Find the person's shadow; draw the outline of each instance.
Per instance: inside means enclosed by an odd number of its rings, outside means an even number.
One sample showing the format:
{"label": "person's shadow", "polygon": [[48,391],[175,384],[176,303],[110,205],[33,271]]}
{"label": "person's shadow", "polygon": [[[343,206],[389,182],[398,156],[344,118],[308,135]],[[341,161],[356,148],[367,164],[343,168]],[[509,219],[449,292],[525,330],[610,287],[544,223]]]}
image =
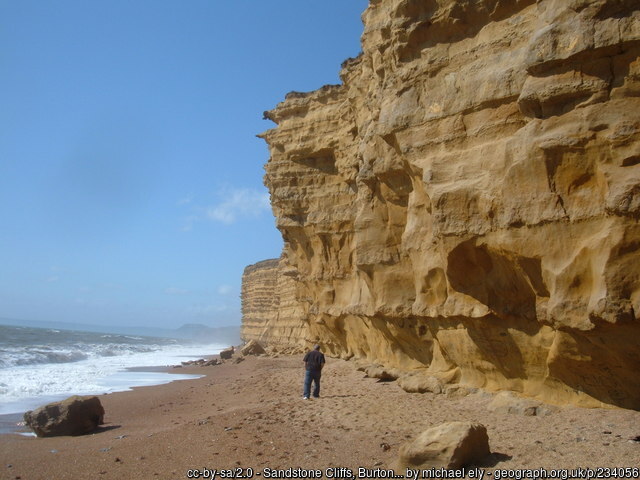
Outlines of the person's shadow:
{"label": "person's shadow", "polygon": [[99,425],[96,429],[89,433],[92,434],[97,434],[117,429],[121,428],[121,425],[115,425],[109,424],[111,425]]}

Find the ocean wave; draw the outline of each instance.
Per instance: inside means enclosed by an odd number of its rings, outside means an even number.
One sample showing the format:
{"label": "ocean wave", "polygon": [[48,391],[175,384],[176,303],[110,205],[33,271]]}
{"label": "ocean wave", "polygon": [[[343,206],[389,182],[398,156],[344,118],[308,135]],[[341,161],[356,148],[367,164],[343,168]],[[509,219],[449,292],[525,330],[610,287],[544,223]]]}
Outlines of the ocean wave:
{"label": "ocean wave", "polygon": [[122,356],[133,355],[143,353],[149,353],[161,350],[163,347],[156,345],[131,345],[112,344],[108,345],[103,345],[95,346],[94,353],[96,356],[107,357]]}
{"label": "ocean wave", "polygon": [[38,364],[50,364],[71,363],[85,360],[90,357],[81,351],[45,351],[31,350],[15,360],[15,365],[18,366]]}
{"label": "ocean wave", "polygon": [[0,368],[8,368],[18,366],[71,363],[78,362],[89,358],[90,355],[80,350],[67,350],[61,351],[42,348],[32,348],[28,349],[11,349],[13,350],[4,349],[0,350]]}
{"label": "ocean wave", "polygon": [[167,348],[160,345],[124,344],[114,343],[110,344],[101,344],[75,345],[64,348],[56,348],[44,345],[0,348],[0,368],[7,368],[17,366],[53,364],[74,363],[92,358],[130,356],[155,352]]}
{"label": "ocean wave", "polygon": [[[117,373],[126,372],[129,367],[159,366],[177,364],[186,359],[197,359],[209,354],[216,354],[223,348],[219,345],[199,346],[165,346],[137,345],[132,350],[131,345],[114,345],[92,345],[83,352],[76,349],[64,351],[39,349],[38,354],[27,357],[26,352],[14,351],[9,354],[6,349],[0,349],[0,365],[4,364],[0,370],[0,414],[13,411],[25,402],[55,396],[66,396],[74,394],[95,394],[121,390],[130,386],[145,384],[144,373],[137,372]],[[122,377],[117,375],[125,375],[127,379],[124,386]],[[87,358],[80,359],[80,354]]]}

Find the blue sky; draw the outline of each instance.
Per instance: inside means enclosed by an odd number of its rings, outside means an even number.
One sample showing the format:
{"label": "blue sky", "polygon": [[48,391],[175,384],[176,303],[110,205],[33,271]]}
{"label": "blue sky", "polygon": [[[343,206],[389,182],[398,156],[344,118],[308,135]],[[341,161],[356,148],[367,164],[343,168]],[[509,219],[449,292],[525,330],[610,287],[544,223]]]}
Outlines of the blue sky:
{"label": "blue sky", "polygon": [[310,91],[328,83],[339,83],[339,63],[360,53],[361,15],[367,0],[234,0],[57,0],[0,0],[0,317],[95,324],[173,327],[195,322],[214,326],[240,324],[240,278],[245,265],[279,256],[282,245],[262,182],[269,149],[255,135],[275,125],[262,119],[262,112],[275,106],[289,90]]}

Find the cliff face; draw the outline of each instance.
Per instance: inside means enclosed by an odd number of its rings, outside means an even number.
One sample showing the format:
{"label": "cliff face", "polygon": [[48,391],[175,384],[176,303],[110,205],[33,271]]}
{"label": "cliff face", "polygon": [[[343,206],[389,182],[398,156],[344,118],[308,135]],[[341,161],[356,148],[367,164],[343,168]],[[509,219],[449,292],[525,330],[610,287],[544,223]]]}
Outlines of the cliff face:
{"label": "cliff face", "polygon": [[255,340],[265,345],[270,345],[281,350],[300,348],[304,347],[307,334],[307,324],[303,321],[301,303],[295,298],[297,272],[288,266],[284,258],[266,260],[246,267],[243,274],[241,295],[243,320],[241,328],[241,336],[244,341]]}
{"label": "cliff face", "polygon": [[640,174],[640,4],[633,0],[372,0],[363,15],[362,55],[343,64],[341,84],[305,94],[293,93],[266,116],[279,126],[263,134],[271,149],[265,181],[271,193],[273,210],[285,241],[284,257],[292,272],[286,282],[295,315],[277,314],[289,324],[281,328],[273,317],[261,324],[247,319],[242,331],[251,338],[295,338],[321,342],[330,353],[346,357],[354,356],[405,370],[421,369],[443,380],[493,390],[510,389],[553,402],[640,408]]}

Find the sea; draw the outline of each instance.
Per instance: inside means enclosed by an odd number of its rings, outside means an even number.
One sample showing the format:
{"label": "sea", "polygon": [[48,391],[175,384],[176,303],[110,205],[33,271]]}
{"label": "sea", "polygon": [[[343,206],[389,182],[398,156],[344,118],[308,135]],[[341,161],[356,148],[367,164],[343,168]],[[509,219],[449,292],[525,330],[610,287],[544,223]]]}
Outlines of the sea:
{"label": "sea", "polygon": [[218,344],[197,344],[192,341],[167,338],[78,331],[58,329],[0,325],[0,433],[7,433],[24,412],[53,401],[60,400],[72,395],[84,395],[101,394],[127,390],[137,386],[155,385],[199,376],[161,372],[157,367],[174,365],[219,353],[225,346]]}

